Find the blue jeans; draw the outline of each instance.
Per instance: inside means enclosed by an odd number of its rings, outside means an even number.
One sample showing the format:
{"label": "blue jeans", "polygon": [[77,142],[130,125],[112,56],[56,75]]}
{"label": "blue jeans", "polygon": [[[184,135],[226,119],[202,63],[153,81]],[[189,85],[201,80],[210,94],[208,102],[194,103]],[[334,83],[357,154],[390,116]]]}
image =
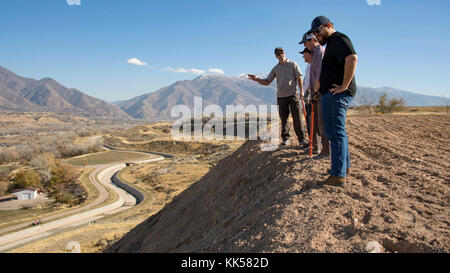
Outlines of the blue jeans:
{"label": "blue jeans", "polygon": [[348,143],[348,139],[345,126],[346,120],[347,109],[353,98],[348,91],[334,95],[331,93],[322,94],[322,108],[325,131],[331,147],[331,170],[330,175],[340,177],[346,177],[346,170],[350,168],[350,163]]}

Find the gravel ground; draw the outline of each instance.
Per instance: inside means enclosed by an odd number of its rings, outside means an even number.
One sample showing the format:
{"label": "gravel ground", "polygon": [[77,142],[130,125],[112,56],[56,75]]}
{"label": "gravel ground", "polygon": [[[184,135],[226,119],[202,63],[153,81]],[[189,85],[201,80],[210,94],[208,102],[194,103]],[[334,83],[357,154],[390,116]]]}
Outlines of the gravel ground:
{"label": "gravel ground", "polygon": [[161,211],[136,227],[115,244],[108,248],[105,252],[368,252],[367,244],[375,240],[383,252],[450,252],[449,216],[450,120],[446,115],[382,115],[378,116],[350,116],[347,125],[352,166],[346,184],[340,187],[319,185],[326,177],[330,162],[329,158],[311,159],[292,142],[292,146],[272,152],[262,152],[257,141],[248,141],[233,154],[224,159],[199,181],[178,196]]}

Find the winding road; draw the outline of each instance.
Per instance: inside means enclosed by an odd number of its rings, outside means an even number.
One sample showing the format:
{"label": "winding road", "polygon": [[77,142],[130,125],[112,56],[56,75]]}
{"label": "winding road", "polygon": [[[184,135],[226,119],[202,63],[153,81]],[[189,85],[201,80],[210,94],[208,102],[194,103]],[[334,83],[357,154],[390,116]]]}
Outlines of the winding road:
{"label": "winding road", "polygon": [[[71,210],[46,217],[40,219],[44,223],[38,226],[25,228],[30,225],[27,223],[22,224],[0,229],[0,234],[9,233],[0,237],[0,252],[4,252],[18,247],[29,242],[42,238],[47,237],[64,228],[71,226],[75,226],[90,222],[105,216],[119,212],[130,208],[136,204],[136,200],[134,196],[112,183],[112,176],[119,171],[126,167],[126,163],[119,163],[100,165],[93,165],[94,170],[89,176],[89,181],[99,190],[99,195],[96,200],[84,206]],[[135,161],[128,161],[131,163],[142,163],[163,160],[174,156],[166,154],[143,151],[124,150],[109,146],[104,145],[106,149],[121,151],[128,151],[150,154],[159,156],[160,157],[145,160]],[[112,203],[104,206],[99,206],[109,198],[109,194],[105,186],[114,191],[118,195],[118,199]],[[12,231],[19,230],[15,232]]]}

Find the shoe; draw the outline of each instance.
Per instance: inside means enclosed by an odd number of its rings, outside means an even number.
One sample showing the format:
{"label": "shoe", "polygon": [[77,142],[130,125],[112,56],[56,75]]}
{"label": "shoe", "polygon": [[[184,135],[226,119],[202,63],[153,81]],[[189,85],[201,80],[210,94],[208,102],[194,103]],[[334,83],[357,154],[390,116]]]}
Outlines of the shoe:
{"label": "shoe", "polygon": [[280,144],[280,146],[287,146],[289,144],[289,140],[287,139],[285,140],[283,140]]}
{"label": "shoe", "polygon": [[310,146],[310,142],[305,139],[300,140],[297,142],[299,142],[299,146],[302,148],[306,148]]}
{"label": "shoe", "polygon": [[[328,155],[325,155],[321,153],[317,155],[313,158],[316,159],[322,159],[328,157]],[[330,169],[325,173],[329,174],[330,173]]]}
{"label": "shoe", "polygon": [[313,149],[312,154],[316,155],[320,153],[319,152],[318,149]]}
{"label": "shoe", "polygon": [[[346,169],[346,174],[349,175],[350,173],[350,169]],[[329,174],[331,170],[332,169],[327,169],[327,172],[325,173]],[[316,158],[320,157],[321,159],[322,157],[323,156],[319,155],[317,156],[316,157]]]}
{"label": "shoe", "polygon": [[326,180],[322,182],[322,184],[334,186],[339,186],[343,185],[346,181],[346,179],[342,177],[333,176],[329,176]]}
{"label": "shoe", "polygon": [[319,155],[324,157],[329,156],[330,156],[330,152],[324,152],[322,151]]}

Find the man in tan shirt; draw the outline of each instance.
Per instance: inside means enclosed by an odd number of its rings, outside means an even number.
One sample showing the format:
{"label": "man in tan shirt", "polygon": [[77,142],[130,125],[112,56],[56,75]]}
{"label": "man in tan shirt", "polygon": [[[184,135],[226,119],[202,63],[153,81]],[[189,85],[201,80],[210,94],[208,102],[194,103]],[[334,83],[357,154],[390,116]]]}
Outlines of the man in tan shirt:
{"label": "man in tan shirt", "polygon": [[309,141],[306,140],[304,130],[301,122],[299,100],[297,90],[297,83],[300,89],[302,95],[303,93],[303,83],[302,74],[298,65],[293,61],[287,59],[283,48],[277,47],[275,50],[275,55],[279,62],[271,71],[266,79],[260,79],[249,73],[248,78],[263,85],[269,85],[276,77],[277,81],[277,103],[279,107],[279,114],[282,127],[281,138],[282,136],[282,141],[281,145],[284,146],[289,138],[289,126],[288,121],[289,113],[291,112],[293,119],[294,129],[297,136],[300,147],[305,148],[309,146]]}

